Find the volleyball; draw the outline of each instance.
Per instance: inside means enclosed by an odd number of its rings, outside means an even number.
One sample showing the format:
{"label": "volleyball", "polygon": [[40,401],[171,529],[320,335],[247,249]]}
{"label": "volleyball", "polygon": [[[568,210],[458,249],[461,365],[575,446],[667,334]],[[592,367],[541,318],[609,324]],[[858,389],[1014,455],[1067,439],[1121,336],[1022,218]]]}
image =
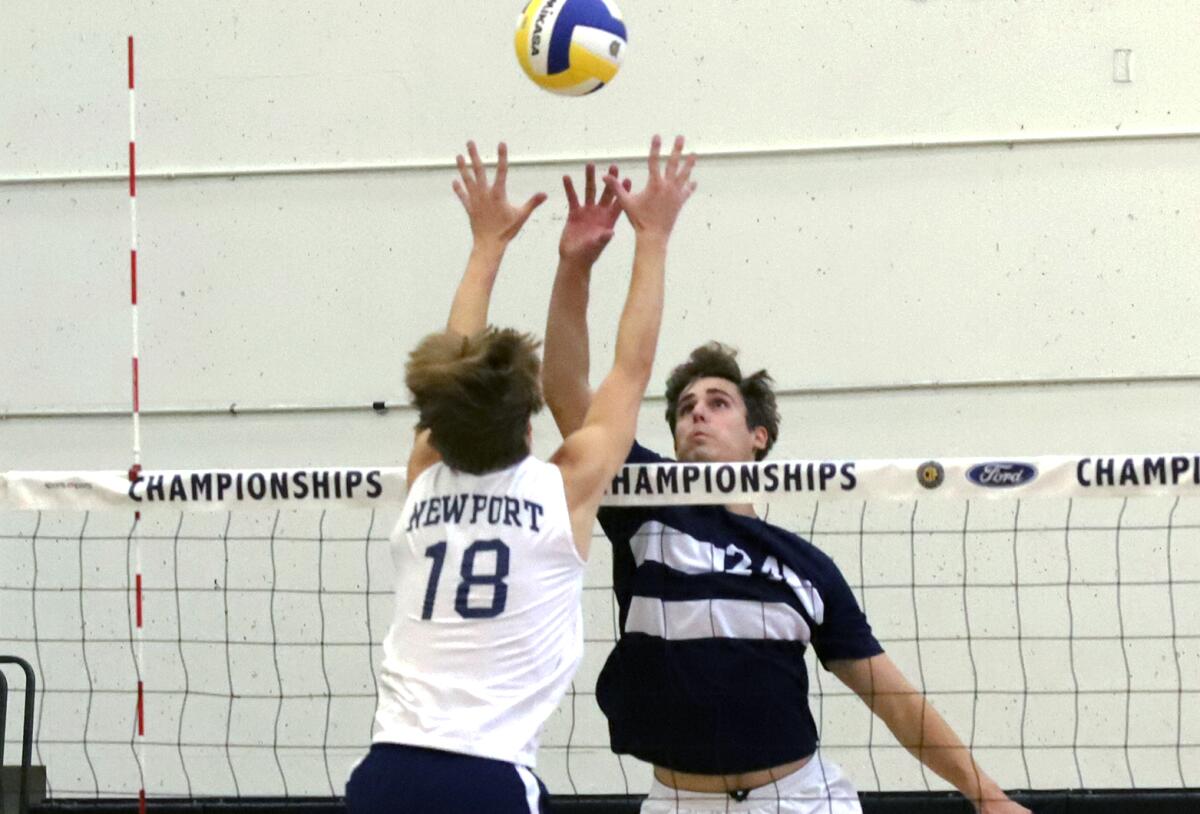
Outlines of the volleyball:
{"label": "volleyball", "polygon": [[576,96],[594,92],[613,80],[621,64],[627,45],[626,28],[614,0],[530,0],[517,19],[515,50],[522,69],[537,85],[553,93]]}

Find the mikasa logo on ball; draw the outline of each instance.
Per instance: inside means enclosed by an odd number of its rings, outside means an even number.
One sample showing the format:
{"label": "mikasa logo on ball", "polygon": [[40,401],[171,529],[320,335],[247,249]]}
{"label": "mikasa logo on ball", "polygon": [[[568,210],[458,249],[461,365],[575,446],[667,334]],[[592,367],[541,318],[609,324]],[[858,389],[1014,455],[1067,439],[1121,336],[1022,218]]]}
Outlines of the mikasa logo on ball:
{"label": "mikasa logo on ball", "polygon": [[531,41],[531,51],[532,55],[536,56],[540,54],[540,47],[542,39],[542,34],[546,18],[551,14],[558,0],[548,0],[539,13],[534,23]]}

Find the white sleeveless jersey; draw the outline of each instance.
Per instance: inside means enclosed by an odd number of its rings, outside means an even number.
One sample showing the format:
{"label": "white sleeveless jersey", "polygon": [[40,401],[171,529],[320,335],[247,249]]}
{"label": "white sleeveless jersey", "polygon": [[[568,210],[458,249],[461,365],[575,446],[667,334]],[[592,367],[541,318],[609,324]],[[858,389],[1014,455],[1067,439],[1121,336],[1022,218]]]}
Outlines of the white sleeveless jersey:
{"label": "white sleeveless jersey", "polygon": [[564,695],[583,653],[581,597],[584,564],[575,547],[560,469],[531,456],[510,468],[476,476],[437,463],[421,474],[411,488],[391,542],[397,577],[394,619],[385,642],[374,742],[409,744],[534,766],[540,729]]}

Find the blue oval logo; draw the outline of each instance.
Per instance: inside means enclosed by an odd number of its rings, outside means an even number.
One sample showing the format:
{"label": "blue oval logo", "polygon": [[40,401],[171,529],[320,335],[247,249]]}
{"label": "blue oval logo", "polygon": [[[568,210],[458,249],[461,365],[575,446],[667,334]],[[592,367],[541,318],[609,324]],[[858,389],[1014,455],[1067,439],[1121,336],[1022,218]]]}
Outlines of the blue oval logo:
{"label": "blue oval logo", "polygon": [[1007,461],[995,461],[979,464],[971,467],[967,472],[967,478],[972,482],[980,486],[991,488],[1012,488],[1026,484],[1034,480],[1038,473],[1036,466],[1024,463]]}

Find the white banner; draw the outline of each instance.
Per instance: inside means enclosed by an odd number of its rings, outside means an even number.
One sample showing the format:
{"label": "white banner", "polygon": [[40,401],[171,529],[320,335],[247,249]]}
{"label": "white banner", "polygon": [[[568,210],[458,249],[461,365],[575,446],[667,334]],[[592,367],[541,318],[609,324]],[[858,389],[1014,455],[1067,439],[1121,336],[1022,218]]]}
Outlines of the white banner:
{"label": "white banner", "polygon": [[406,493],[404,467],[312,467],[285,469],[143,471],[133,480],[122,471],[36,471],[10,472],[0,475],[0,509],[55,510],[123,509],[143,512],[159,510],[184,511],[226,510],[239,507],[286,508],[364,508],[401,504]]}
{"label": "white banner", "polygon": [[[610,506],[709,504],[770,501],[789,496],[862,500],[913,500],[936,496],[954,499],[1104,497],[1200,494],[1200,453],[1147,455],[1042,456],[1023,458],[881,459],[690,464],[638,464],[625,466],[614,480],[603,503]],[[404,467],[312,467],[291,469],[144,471],[133,481],[121,471],[17,471],[0,474],[0,510],[95,510],[99,509],[212,511],[236,508],[364,508],[401,505],[406,492]]]}
{"label": "white banner", "polygon": [[666,504],[726,503],[769,501],[785,495],[806,495],[822,499],[911,500],[933,497],[957,499],[1043,497],[1047,498],[1190,494],[1200,495],[1200,453],[1121,456],[1043,456],[1024,458],[881,459],[695,464],[651,464],[626,466],[613,483],[604,504],[615,506]]}

